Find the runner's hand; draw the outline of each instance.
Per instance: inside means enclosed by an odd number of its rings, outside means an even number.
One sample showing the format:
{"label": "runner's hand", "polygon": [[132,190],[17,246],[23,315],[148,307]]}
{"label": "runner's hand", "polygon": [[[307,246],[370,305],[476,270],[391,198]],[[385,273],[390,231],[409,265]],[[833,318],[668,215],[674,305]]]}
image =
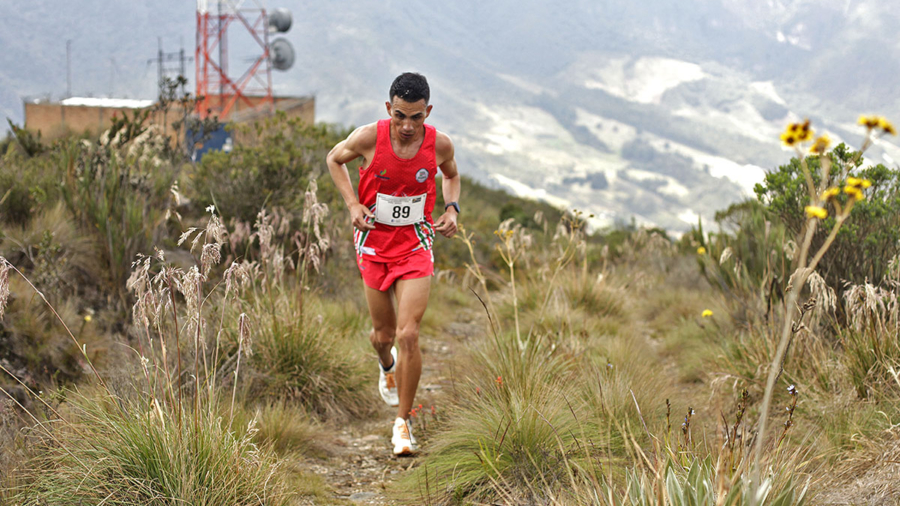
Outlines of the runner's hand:
{"label": "runner's hand", "polygon": [[448,238],[452,238],[457,231],[457,213],[454,211],[449,211],[443,214],[437,221],[435,225],[435,230]]}
{"label": "runner's hand", "polygon": [[374,223],[370,223],[366,220],[369,216],[374,220],[374,215],[366,206],[359,203],[357,203],[350,206],[351,221],[353,226],[360,231],[374,230],[376,228]]}

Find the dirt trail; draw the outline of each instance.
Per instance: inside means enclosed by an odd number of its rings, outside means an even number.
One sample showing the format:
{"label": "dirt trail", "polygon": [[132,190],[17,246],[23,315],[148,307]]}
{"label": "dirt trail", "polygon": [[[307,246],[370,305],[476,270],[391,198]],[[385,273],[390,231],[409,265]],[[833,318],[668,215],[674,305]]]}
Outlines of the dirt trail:
{"label": "dirt trail", "polygon": [[[331,456],[327,459],[311,459],[304,464],[305,468],[322,477],[333,490],[336,499],[348,500],[351,504],[388,505],[394,502],[387,497],[385,487],[416,465],[419,459],[415,457],[398,458],[392,455],[390,442],[392,422],[396,414],[394,409],[384,406],[373,419],[355,422],[337,431],[324,449]],[[454,314],[454,321],[439,329],[423,328],[420,339],[423,356],[423,370],[416,402],[428,411],[432,405],[440,410],[441,400],[451,385],[450,373],[446,365],[449,357],[467,341],[484,330],[484,324],[475,310],[465,309]],[[413,430],[421,446],[428,436],[421,428],[414,425]],[[372,396],[378,393],[373,389]]]}

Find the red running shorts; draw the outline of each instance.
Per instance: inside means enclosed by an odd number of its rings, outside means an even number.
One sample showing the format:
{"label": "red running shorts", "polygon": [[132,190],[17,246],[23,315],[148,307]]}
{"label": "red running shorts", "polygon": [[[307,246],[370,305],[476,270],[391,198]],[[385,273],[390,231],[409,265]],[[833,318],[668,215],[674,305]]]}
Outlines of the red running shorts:
{"label": "red running shorts", "polygon": [[371,261],[367,255],[358,255],[357,260],[359,269],[364,282],[369,287],[383,292],[388,290],[397,280],[408,279],[414,279],[431,276],[434,272],[434,259],[432,250],[419,249],[399,260],[388,262]]}

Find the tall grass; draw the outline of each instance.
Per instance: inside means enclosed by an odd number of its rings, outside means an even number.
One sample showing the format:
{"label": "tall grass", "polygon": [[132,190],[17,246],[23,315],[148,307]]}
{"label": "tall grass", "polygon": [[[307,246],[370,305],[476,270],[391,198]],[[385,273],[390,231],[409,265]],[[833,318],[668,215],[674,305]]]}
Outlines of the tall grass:
{"label": "tall grass", "polygon": [[[196,267],[185,272],[165,265],[154,279],[150,279],[150,258],[140,262],[129,286],[136,290],[135,321],[145,327],[147,348],[141,345],[133,383],[122,390],[113,390],[93,366],[85,344],[72,333],[59,313],[42,294],[38,293],[63,327],[97,377],[99,389],[89,394],[75,396],[59,410],[44,402],[43,406],[53,422],[43,422],[32,414],[40,429],[41,449],[24,473],[16,498],[25,504],[92,504],[103,502],[114,504],[282,504],[285,498],[274,455],[252,443],[253,424],[238,432],[218,412],[220,391],[200,389],[200,381],[216,377],[217,369],[201,371],[199,357],[202,350],[199,337],[203,334],[202,277]],[[189,337],[195,328],[192,388],[185,388],[186,381],[182,376],[182,350],[177,323],[168,328],[165,323],[170,315],[176,323],[179,308],[174,296],[173,285],[185,296],[184,310],[196,319],[186,318]],[[206,231],[210,240],[220,239],[218,220],[213,216]],[[202,269],[207,272],[218,256],[212,253],[204,255]],[[2,292],[8,288],[8,280],[4,272]],[[155,340],[150,331],[151,322],[158,333]],[[177,370],[170,367],[170,362],[178,362]],[[14,271],[30,284],[20,271]]]}
{"label": "tall grass", "polygon": [[288,504],[289,495],[280,476],[276,458],[269,449],[254,443],[255,420],[244,427],[232,428],[220,415],[203,410],[193,419],[180,415],[189,409],[174,410],[154,399],[111,400],[103,392],[80,395],[67,406],[69,410],[52,430],[52,439],[48,434],[41,439],[39,456],[28,471],[34,480],[22,488],[18,498],[22,504],[69,505],[73,504],[162,505],[188,504],[205,505],[272,505]]}
{"label": "tall grass", "polygon": [[[256,334],[254,341],[254,354],[249,364],[261,375],[260,379],[268,397],[275,399],[285,399],[304,406],[311,412],[325,419],[346,419],[370,413],[373,409],[372,380],[366,369],[359,347],[351,344],[354,338],[359,342],[364,342],[362,325],[358,323],[347,330],[339,330],[337,326],[323,317],[311,317],[304,321],[300,316],[300,306],[292,292],[277,296],[268,296],[271,306],[254,308]],[[307,313],[314,307],[307,298]]]}
{"label": "tall grass", "polygon": [[[296,293],[309,287],[290,285],[296,278],[286,275],[297,263],[268,241],[274,230],[262,219],[254,236],[263,242],[259,260],[235,260],[222,275],[221,282],[212,284],[228,233],[211,207],[205,226],[189,228],[178,242],[188,244],[198,263],[185,269],[169,263],[160,249],[153,257],[139,257],[127,284],[134,296],[133,317],[137,333],[130,379],[111,381],[94,367],[81,331],[69,332],[70,341],[96,376],[98,388],[71,397],[60,408],[45,404],[32,414],[41,440],[29,465],[19,473],[13,498],[24,504],[287,504],[291,494],[274,448],[298,450],[311,426],[281,424],[271,406],[256,412],[266,423],[267,437],[257,437],[257,416],[250,417],[243,426],[234,421],[247,411],[237,393],[253,394],[254,378],[261,374],[271,377],[277,398],[307,408],[317,415],[331,418],[364,412],[370,405],[358,397],[363,385],[354,353],[348,353],[345,339],[334,339],[324,318],[309,320],[300,315]],[[10,265],[2,257],[2,306],[6,307]],[[36,293],[65,328],[65,319],[41,293]],[[20,271],[12,269],[26,285],[30,283]],[[40,422],[42,410],[52,422]]]}
{"label": "tall grass", "polygon": [[163,164],[158,154],[167,140],[150,128],[145,128],[137,120],[116,123],[118,129],[108,131],[98,144],[89,144],[85,147],[73,145],[64,150],[60,162],[60,173],[65,175],[60,192],[70,212],[86,233],[93,235],[99,245],[100,259],[110,283],[105,289],[115,292],[124,301],[124,286],[130,272],[131,263],[136,254],[148,251],[156,238],[155,233],[164,220],[164,210],[174,178],[173,168],[168,164]]}
{"label": "tall grass", "polygon": [[[527,486],[535,476],[541,475],[549,482],[558,483],[565,478],[567,459],[579,459],[573,431],[577,430],[575,415],[568,400],[576,395],[572,387],[573,371],[571,358],[556,352],[539,339],[525,350],[520,350],[515,334],[500,334],[462,360],[468,373],[464,382],[457,385],[455,402],[443,414],[450,419],[435,437],[428,456],[415,475],[405,481],[405,490],[418,492],[420,499],[445,504],[455,501],[486,501],[495,496],[498,490],[524,501],[530,496]],[[559,434],[563,442],[559,445],[554,434]]]}
{"label": "tall grass", "polygon": [[[678,373],[666,363],[666,355],[655,351],[651,331],[662,337],[701,329],[696,325],[671,325],[677,320],[699,319],[702,301],[684,297],[676,280],[684,278],[674,247],[656,234],[636,233],[622,244],[625,264],[606,265],[600,275],[584,263],[564,259],[542,270],[540,254],[522,247],[521,229],[510,225],[498,232],[510,286],[492,318],[513,319],[519,314],[520,326],[497,324],[506,331],[487,333],[452,369],[462,373],[455,381],[451,405],[444,408],[445,417],[425,443],[426,456],[414,475],[403,481],[398,494],[416,503],[435,504],[754,504],[803,504],[807,495],[799,453],[772,451],[764,461],[763,482],[751,481],[753,428],[748,420],[746,399],[723,451],[715,407],[695,412],[697,399],[677,386]],[[657,284],[668,276],[672,285],[663,294]],[[599,327],[596,320],[616,322]],[[565,241],[557,251],[566,252]],[[716,341],[704,336],[707,345]]]}

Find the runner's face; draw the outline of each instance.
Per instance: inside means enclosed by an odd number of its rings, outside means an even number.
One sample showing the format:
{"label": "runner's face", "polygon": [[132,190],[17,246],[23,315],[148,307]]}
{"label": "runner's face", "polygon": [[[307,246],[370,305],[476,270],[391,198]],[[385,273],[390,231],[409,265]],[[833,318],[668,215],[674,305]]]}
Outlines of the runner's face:
{"label": "runner's face", "polygon": [[423,131],[423,126],[426,118],[429,116],[432,106],[426,104],[424,100],[420,100],[412,103],[406,101],[398,97],[394,97],[393,102],[386,102],[387,111],[391,118],[391,129],[398,139],[405,141],[412,141],[416,139],[419,133]]}

